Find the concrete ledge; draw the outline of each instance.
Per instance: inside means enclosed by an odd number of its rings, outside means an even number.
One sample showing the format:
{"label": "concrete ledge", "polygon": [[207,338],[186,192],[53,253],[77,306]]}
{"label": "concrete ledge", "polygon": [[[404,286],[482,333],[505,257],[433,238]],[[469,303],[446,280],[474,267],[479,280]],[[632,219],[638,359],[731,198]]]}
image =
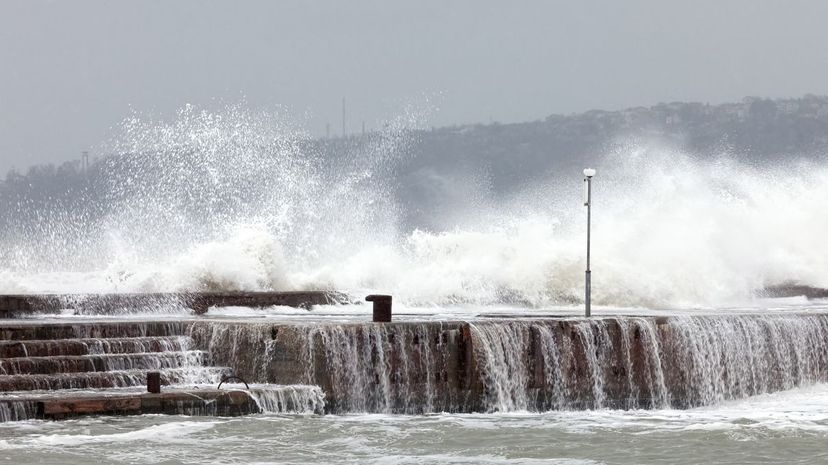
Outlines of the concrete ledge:
{"label": "concrete ledge", "polygon": [[257,413],[261,411],[254,399],[245,391],[231,390],[199,389],[163,392],[159,394],[143,393],[122,393],[110,394],[76,393],[67,392],[29,398],[24,397],[6,400],[0,397],[0,404],[13,404],[29,406],[28,419],[52,419],[57,420],[89,415],[128,415],[151,414],[223,416],[237,416]]}
{"label": "concrete ledge", "polygon": [[153,309],[190,308],[197,314],[203,314],[211,307],[225,307],[232,306],[255,307],[285,306],[301,308],[309,308],[315,305],[326,305],[346,303],[348,299],[344,294],[331,291],[298,291],[296,292],[209,292],[187,293],[153,293],[139,294],[135,293],[93,294],[54,294],[4,295],[0,296],[0,318],[10,318],[16,315],[37,313],[54,314],[66,309],[71,309],[80,314],[116,314],[135,309]]}
{"label": "concrete ledge", "polygon": [[762,296],[771,298],[788,297],[794,297],[803,296],[809,299],[828,299],[828,289],[819,288],[801,285],[786,285],[782,286],[774,286],[763,289]]}

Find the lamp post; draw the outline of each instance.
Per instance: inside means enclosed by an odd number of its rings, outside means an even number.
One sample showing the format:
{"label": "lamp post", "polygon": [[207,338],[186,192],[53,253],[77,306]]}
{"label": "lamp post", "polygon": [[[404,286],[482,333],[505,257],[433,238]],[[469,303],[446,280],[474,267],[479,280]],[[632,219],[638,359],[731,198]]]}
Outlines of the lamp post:
{"label": "lamp post", "polygon": [[587,237],[586,260],[585,283],[585,317],[591,317],[591,281],[590,258],[591,223],[591,183],[592,177],[596,174],[596,170],[591,168],[583,169],[584,179],[584,204],[587,208]]}

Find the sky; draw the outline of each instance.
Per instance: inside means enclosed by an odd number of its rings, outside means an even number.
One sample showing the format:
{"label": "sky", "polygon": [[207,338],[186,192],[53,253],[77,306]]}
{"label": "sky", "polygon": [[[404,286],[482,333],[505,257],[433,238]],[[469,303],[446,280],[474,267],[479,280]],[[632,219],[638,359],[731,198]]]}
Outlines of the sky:
{"label": "sky", "polygon": [[323,136],[329,123],[333,136],[342,133],[342,98],[346,99],[348,132],[375,127],[411,102],[428,102],[433,111],[426,125],[527,121],[598,108],[610,110],[673,101],[726,102],[749,96],[786,97],[828,93],[828,2],[791,0],[705,0],[683,1],[646,0],[510,1],[472,0],[362,1],[99,1],[0,0],[0,178],[11,168],[79,158],[82,150],[97,151],[119,122],[134,112],[172,118],[185,103],[209,109],[240,103],[255,109],[286,108],[311,135]]}

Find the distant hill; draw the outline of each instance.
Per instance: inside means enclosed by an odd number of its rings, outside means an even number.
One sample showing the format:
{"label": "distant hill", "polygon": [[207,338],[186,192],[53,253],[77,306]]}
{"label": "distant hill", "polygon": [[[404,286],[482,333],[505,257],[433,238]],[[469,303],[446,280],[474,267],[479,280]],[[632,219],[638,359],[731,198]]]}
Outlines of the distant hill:
{"label": "distant hill", "polygon": [[[424,213],[409,212],[409,224],[428,224],[427,215],[453,194],[451,185],[474,176],[487,179],[494,195],[507,193],[538,180],[557,175],[580,176],[580,170],[587,164],[593,164],[615,144],[636,140],[660,143],[702,157],[724,154],[754,163],[768,162],[794,157],[821,157],[828,153],[828,97],[807,95],[802,98],[773,100],[748,97],[739,102],[716,105],[676,102],[612,111],[595,110],[573,115],[552,115],[540,121],[506,124],[493,123],[437,128],[418,132],[410,154],[397,166],[398,197]],[[317,141],[331,158],[344,151],[357,150],[371,135]]]}
{"label": "distant hill", "polygon": [[541,121],[510,124],[491,124],[440,128],[423,132],[405,171],[412,173],[424,170],[489,167],[495,190],[502,191],[536,176],[547,176],[551,173],[581,168],[584,163],[589,163],[608,150],[610,144],[626,138],[659,141],[701,156],[727,152],[736,158],[755,160],[773,160],[796,156],[820,156],[828,152],[828,97],[808,95],[802,98],[773,100],[748,97],[741,102],[716,105],[676,102],[616,111],[595,110],[573,115],[552,115]]}
{"label": "distant hill", "polygon": [[[675,102],[615,111],[596,110],[570,115],[552,115],[540,121],[508,124],[495,123],[436,128],[409,132],[401,145],[379,132],[340,138],[299,141],[302,148],[334,166],[345,154],[352,164],[342,169],[358,169],[359,163],[373,164],[372,157],[403,148],[405,155],[388,162],[383,174],[392,178],[397,197],[408,211],[404,221],[410,226],[427,224],[429,211],[452,195],[452,186],[462,180],[485,179],[494,195],[508,192],[535,179],[553,177],[556,173],[577,174],[583,166],[594,162],[616,142],[633,139],[662,142],[703,157],[726,152],[735,157],[756,161],[772,161],[796,156],[821,157],[828,152],[828,97],[808,95],[801,98],[773,100],[749,97],[740,102],[717,105]],[[153,176],[155,154],[144,162],[134,155],[127,157],[101,157],[84,172],[78,160],[57,166],[45,165],[31,167],[25,173],[11,171],[0,185],[0,226],[19,227],[25,216],[35,214],[41,223],[50,209],[58,207],[92,220],[107,209],[105,203],[112,198],[110,179],[121,170],[135,169],[137,163],[143,176]]]}

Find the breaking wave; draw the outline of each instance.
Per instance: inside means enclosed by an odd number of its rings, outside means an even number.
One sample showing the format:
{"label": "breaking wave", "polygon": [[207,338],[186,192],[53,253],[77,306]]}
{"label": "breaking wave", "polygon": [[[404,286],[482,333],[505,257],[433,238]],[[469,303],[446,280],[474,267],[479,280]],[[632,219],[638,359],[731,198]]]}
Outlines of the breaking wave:
{"label": "breaking wave", "polygon": [[[425,113],[408,111],[381,130],[352,140],[313,141],[283,114],[258,113],[235,106],[214,114],[185,106],[171,123],[134,116],[123,122],[119,136],[106,147],[114,154],[96,166],[104,182],[92,199],[99,214],[81,213],[62,207],[19,218],[2,230],[0,292],[54,292],[338,289],[358,295],[365,291],[387,291],[409,305],[491,304],[506,303],[533,306],[577,304],[582,301],[585,222],[579,173],[550,174],[546,180],[501,196],[490,193],[483,177],[472,176],[455,187],[462,199],[450,213],[440,212],[440,227],[427,229],[401,225],[404,211],[420,207],[398,195],[399,166],[412,154]],[[803,160],[774,165],[752,165],[724,155],[699,157],[664,146],[628,141],[610,147],[595,167],[593,226],[593,299],[602,305],[663,307],[718,306],[750,300],[759,289],[788,282],[828,288],[828,167],[824,162]]]}

